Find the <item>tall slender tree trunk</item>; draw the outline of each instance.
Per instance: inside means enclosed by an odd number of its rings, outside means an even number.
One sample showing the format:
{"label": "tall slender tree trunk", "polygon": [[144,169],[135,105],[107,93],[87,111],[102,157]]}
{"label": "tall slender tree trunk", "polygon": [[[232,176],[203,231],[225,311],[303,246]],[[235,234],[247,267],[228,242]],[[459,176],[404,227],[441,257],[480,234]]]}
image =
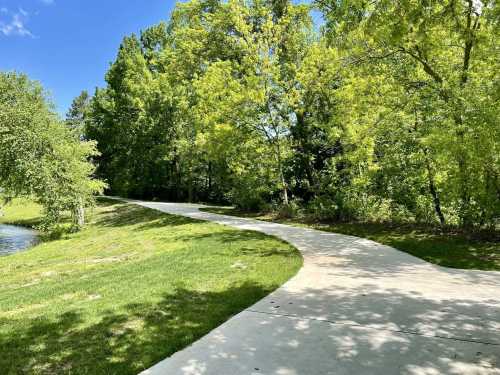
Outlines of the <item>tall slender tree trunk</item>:
{"label": "tall slender tree trunk", "polygon": [[[455,123],[457,127],[457,133],[460,143],[462,149],[458,151],[457,159],[459,171],[460,185],[460,197],[461,201],[460,214],[460,218],[462,222],[462,226],[466,227],[472,224],[470,213],[470,205],[471,199],[469,187],[470,184],[468,172],[468,162],[466,154],[463,125],[463,121],[460,110],[456,110],[454,117]],[[475,12],[473,0],[468,0],[468,10],[466,16],[466,22],[465,37],[462,71],[460,81],[460,88],[464,88],[469,79],[469,70],[472,52],[476,39],[475,33],[480,29],[480,16]],[[473,19],[475,13],[477,18]]]}
{"label": "tall slender tree trunk", "polygon": [[289,200],[288,196],[287,187],[283,174],[281,172],[281,181],[283,188],[283,201],[284,205],[288,205],[289,204]]}
{"label": "tall slender tree trunk", "polygon": [[289,203],[287,188],[287,185],[284,177],[282,161],[282,160],[280,143],[279,138],[276,143],[277,151],[277,158],[280,182],[281,186],[282,186],[283,202],[284,205],[288,205]]}
{"label": "tall slender tree trunk", "polygon": [[193,162],[191,158],[188,165],[188,202],[191,203],[194,201],[194,179],[193,166]]}
{"label": "tall slender tree trunk", "polygon": [[[440,86],[439,94],[444,101],[451,106],[453,113],[453,118],[456,128],[457,141],[460,146],[456,156],[458,166],[459,188],[459,199],[460,209],[459,214],[462,226],[467,226],[471,224],[470,209],[471,198],[470,193],[468,170],[468,162],[466,154],[466,149],[463,126],[463,122],[460,103],[453,103],[452,93],[443,87],[444,80],[437,71],[433,69],[426,56],[417,45],[413,52],[401,47],[401,50],[413,57],[416,61],[420,63],[425,72]],[[467,0],[468,6],[466,14],[466,22],[464,30],[464,39],[462,63],[461,74],[458,83],[460,88],[463,89],[469,80],[469,71],[472,53],[476,40],[476,32],[481,28],[481,16],[474,8],[474,0]]]}
{"label": "tall slender tree trunk", "polygon": [[[429,191],[432,197],[435,212],[440,222],[441,226],[444,226],[446,223],[444,215],[442,212],[440,199],[439,194],[436,187],[433,168],[432,169],[431,161],[427,147],[422,147],[427,173]],[[415,113],[415,121],[414,126],[415,132],[418,132],[418,115],[416,110]]]}
{"label": "tall slender tree trunk", "polygon": [[210,160],[208,163],[208,189],[209,193],[211,192],[212,188],[212,163]]}
{"label": "tall slender tree trunk", "polygon": [[429,190],[431,195],[433,199],[434,207],[436,214],[442,227],[446,224],[445,218],[442,212],[441,208],[441,204],[438,192],[437,191],[434,178],[434,174],[429,159],[427,150],[424,150],[427,172],[429,186]]}
{"label": "tall slender tree trunk", "polygon": [[[465,155],[465,149],[458,152],[457,158],[459,178],[460,209],[459,214],[462,226],[466,227],[470,225],[470,201],[469,182],[469,178],[467,168],[467,159]],[[461,143],[463,146],[463,136],[460,136]]]}
{"label": "tall slender tree trunk", "polygon": [[193,175],[191,165],[189,169],[188,184],[188,202],[192,204],[194,196],[193,191]]}
{"label": "tall slender tree trunk", "polygon": [[[182,198],[181,185],[182,181],[181,180],[181,169],[180,162],[177,150],[177,148],[174,148],[173,152],[174,154],[172,168],[172,172],[174,184],[173,188],[174,190],[173,194],[175,201],[179,202]],[[170,186],[171,190],[172,186]]]}
{"label": "tall slender tree trunk", "polygon": [[[304,141],[304,135],[303,132],[300,136],[299,144],[302,149],[302,153],[305,154],[305,159],[306,159],[304,163],[305,167],[306,177],[308,181],[310,189],[312,189],[315,195],[317,195],[318,186],[317,185],[314,177],[313,168],[310,161],[309,156],[309,152],[305,152],[307,148]],[[297,124],[301,129],[305,129],[306,124],[305,123],[304,114],[296,111]]]}

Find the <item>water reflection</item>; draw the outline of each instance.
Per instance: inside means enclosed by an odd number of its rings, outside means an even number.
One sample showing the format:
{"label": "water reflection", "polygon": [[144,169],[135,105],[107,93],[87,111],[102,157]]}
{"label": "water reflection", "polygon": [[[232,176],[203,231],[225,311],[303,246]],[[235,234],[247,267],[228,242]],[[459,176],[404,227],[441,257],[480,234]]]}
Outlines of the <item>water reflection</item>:
{"label": "water reflection", "polygon": [[38,241],[38,237],[36,232],[32,230],[22,227],[17,226],[7,225],[0,224],[0,256],[10,255],[17,252],[25,250],[36,244]]}

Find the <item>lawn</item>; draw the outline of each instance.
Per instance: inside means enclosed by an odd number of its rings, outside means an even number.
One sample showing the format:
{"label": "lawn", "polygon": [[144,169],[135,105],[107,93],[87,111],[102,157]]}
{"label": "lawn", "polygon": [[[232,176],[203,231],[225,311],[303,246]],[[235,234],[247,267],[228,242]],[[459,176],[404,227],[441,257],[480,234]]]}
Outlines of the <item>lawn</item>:
{"label": "lawn", "polygon": [[308,227],[320,230],[345,234],[366,238],[391,246],[432,263],[447,267],[463,269],[494,270],[500,271],[500,233],[470,233],[454,230],[442,230],[430,227],[410,225],[400,225],[384,223],[362,223],[356,222],[348,223],[322,222],[311,220],[305,216],[292,219],[281,219],[272,213],[253,213],[243,212],[233,208],[222,208],[206,208],[205,211],[228,215],[249,217],[261,220],[278,222],[291,225]]}
{"label": "lawn", "polygon": [[[34,226],[40,223],[41,212],[41,208],[37,205],[27,199],[23,199],[19,198],[1,208],[0,213],[0,224],[12,224],[25,226],[30,227]],[[0,204],[4,204],[1,200],[2,197],[0,195]]]}
{"label": "lawn", "polygon": [[[223,226],[170,215],[137,206],[102,199],[94,211],[88,226],[81,233],[63,235],[60,239],[45,242],[25,252],[1,258],[2,280],[0,287],[0,368],[2,374],[135,374],[183,348],[277,288],[297,272],[303,262],[298,251],[282,241],[254,232],[236,230]],[[38,221],[39,208],[25,200],[8,209],[1,221],[29,224]]]}

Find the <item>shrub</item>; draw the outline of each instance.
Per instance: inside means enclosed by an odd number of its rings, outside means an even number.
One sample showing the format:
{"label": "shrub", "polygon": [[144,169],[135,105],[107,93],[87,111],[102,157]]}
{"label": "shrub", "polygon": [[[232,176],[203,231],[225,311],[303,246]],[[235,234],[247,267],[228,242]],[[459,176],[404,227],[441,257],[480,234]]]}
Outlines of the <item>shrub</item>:
{"label": "shrub", "polygon": [[300,206],[298,202],[296,201],[291,201],[287,204],[283,204],[279,206],[278,211],[278,217],[283,219],[292,218],[297,216],[300,210]]}
{"label": "shrub", "polygon": [[339,208],[335,200],[328,196],[323,195],[313,198],[309,203],[306,208],[306,212],[314,219],[319,220],[338,220],[338,212]]}

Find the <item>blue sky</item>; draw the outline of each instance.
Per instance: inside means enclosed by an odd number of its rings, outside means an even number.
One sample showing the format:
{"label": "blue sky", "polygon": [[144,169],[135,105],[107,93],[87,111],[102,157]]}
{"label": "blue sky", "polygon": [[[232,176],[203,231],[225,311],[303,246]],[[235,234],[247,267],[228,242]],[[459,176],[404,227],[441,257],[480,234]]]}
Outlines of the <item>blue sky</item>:
{"label": "blue sky", "polygon": [[120,42],[125,35],[136,32],[160,21],[168,18],[175,4],[175,0],[0,0],[0,70],[14,70],[28,74],[33,79],[40,81],[51,94],[60,114],[64,114],[75,96],[85,89],[92,93],[95,87],[104,85],[104,75],[110,62],[114,60]]}

